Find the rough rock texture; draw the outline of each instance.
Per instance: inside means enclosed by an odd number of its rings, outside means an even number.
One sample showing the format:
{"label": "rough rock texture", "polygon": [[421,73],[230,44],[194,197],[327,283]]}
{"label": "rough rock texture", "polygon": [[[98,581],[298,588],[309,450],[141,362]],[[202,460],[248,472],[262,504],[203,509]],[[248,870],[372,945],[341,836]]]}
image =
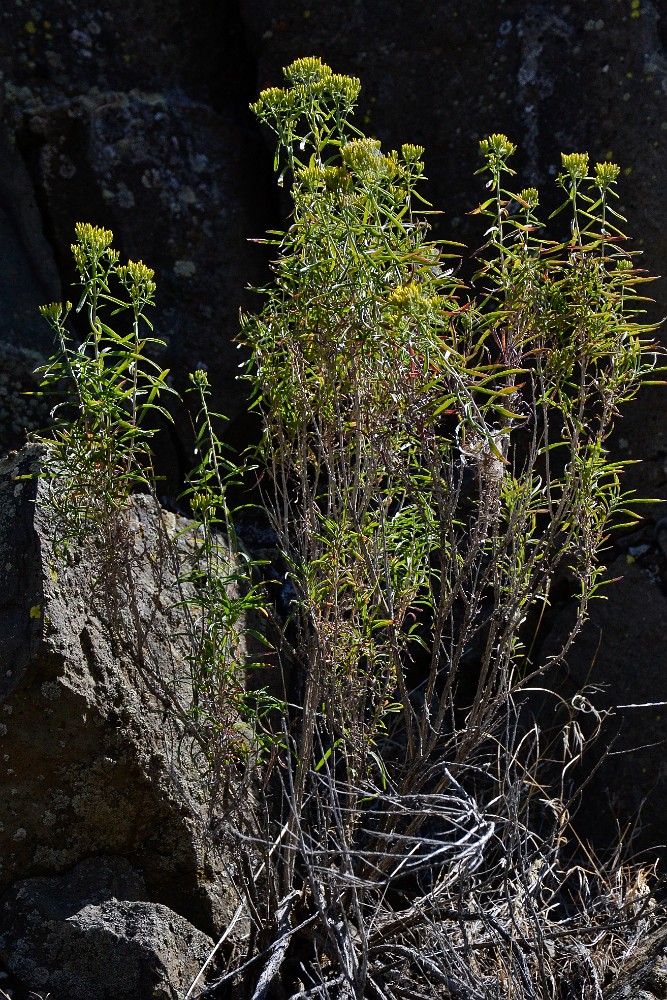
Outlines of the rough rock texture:
{"label": "rough rock texture", "polygon": [[214,373],[223,373],[228,406],[234,414],[240,407],[241,390],[227,374],[238,366],[238,353],[232,342],[241,296],[237,292],[255,271],[244,235],[250,224],[243,196],[250,149],[235,121],[182,93],[147,92],[135,89],[128,92],[108,91],[82,94],[53,104],[33,104],[27,125],[34,176],[62,251],[68,250],[75,219],[106,219],[124,256],[149,261],[158,276],[158,333],[166,343],[165,362],[174,372],[177,383],[183,386],[188,371],[207,365]]}
{"label": "rough rock texture", "polygon": [[[207,365],[226,412],[233,417],[241,411],[244,394],[234,379],[240,358],[233,342],[246,284],[258,280],[263,253],[247,242],[247,236],[262,235],[270,209],[269,159],[246,106],[252,95],[252,73],[242,65],[243,48],[233,8],[204,0],[189,4],[168,0],[164,3],[89,4],[60,0],[44,5],[18,1],[0,11],[0,106],[5,127],[0,134],[0,261],[0,295],[0,373],[4,344],[17,344],[47,354],[50,348],[50,330],[37,314],[38,304],[68,295],[74,276],[68,252],[77,219],[112,228],[121,255],[148,262],[158,273],[157,334],[168,343],[162,363],[172,369],[176,383],[184,387],[190,370]],[[33,427],[40,416],[26,413],[18,434],[12,420],[0,425],[0,444],[6,448],[20,444],[23,426]],[[169,460],[175,464],[182,443],[175,439]]]}
{"label": "rough rock texture", "polygon": [[213,948],[213,941],[166,906],[145,901],[146,888],[141,877],[123,859],[98,857],[82,862],[65,875],[27,879],[17,882],[0,902],[0,952],[11,974],[28,988],[53,1000],[136,1000],[141,997],[176,1000],[186,993]]}
{"label": "rough rock texture", "polygon": [[[142,876],[146,893],[131,898],[167,907],[210,934],[225,925],[236,903],[224,875],[223,858],[207,836],[209,797],[181,723],[190,701],[184,613],[176,607],[174,548],[168,541],[187,525],[183,519],[162,512],[149,497],[134,498],[124,529],[115,536],[113,551],[71,547],[65,557],[53,551],[54,521],[44,503],[45,483],[28,477],[37,470],[38,451],[30,448],[0,464],[0,894],[28,878],[68,872],[81,861],[104,854],[123,858]],[[104,909],[94,918],[110,928],[119,915]]]}
{"label": "rough rock texture", "polygon": [[634,1000],[664,1000],[667,995],[667,960],[664,951],[667,940],[667,927],[664,925],[646,937],[638,944],[630,961],[622,967],[620,974],[607,985],[602,992],[603,1000],[623,1000],[628,997]]}

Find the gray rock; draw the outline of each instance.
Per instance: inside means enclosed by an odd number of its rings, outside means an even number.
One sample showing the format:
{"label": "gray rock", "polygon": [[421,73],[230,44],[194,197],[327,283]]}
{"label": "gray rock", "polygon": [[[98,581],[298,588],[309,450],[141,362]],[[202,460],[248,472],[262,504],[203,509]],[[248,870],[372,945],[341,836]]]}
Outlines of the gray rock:
{"label": "gray rock", "polygon": [[[223,873],[225,859],[211,841],[209,830],[211,802],[205,770],[199,769],[187,731],[190,694],[186,613],[177,604],[175,549],[171,541],[188,525],[183,519],[161,511],[153,499],[137,496],[131,502],[125,526],[115,539],[113,557],[98,548],[72,546],[64,556],[54,551],[54,517],[43,504],[45,483],[29,476],[37,470],[39,451],[30,448],[0,465],[0,892],[28,876],[61,873],[94,854],[128,858],[145,879],[148,901],[166,905],[209,933],[225,924],[235,904]],[[187,536],[180,535],[181,554],[187,555]]]}
{"label": "gray rock", "polygon": [[[49,412],[53,404],[53,400],[37,395],[40,385],[41,377],[35,374],[35,369],[45,361],[45,355],[29,348],[16,346],[0,338],[0,440],[8,445],[24,444],[27,432],[48,426],[50,421]],[[39,338],[35,336],[35,343],[39,343]]]}
{"label": "gray rock", "polygon": [[40,379],[32,374],[51,352],[51,336],[47,325],[38,313],[38,306],[61,297],[61,285],[53,254],[43,232],[41,218],[32,181],[25,164],[16,148],[14,134],[6,127],[0,124],[0,301],[2,305],[0,312],[0,450],[4,451],[24,443],[26,431],[47,425],[50,404],[31,394],[38,390]]}
{"label": "gray rock", "polygon": [[64,875],[21,880],[0,900],[0,955],[11,973],[27,988],[55,1000],[136,1000],[141,997],[175,1000],[186,992],[213,948],[213,941],[166,906],[145,901],[145,888],[142,877],[121,859],[102,857],[86,860]]}
{"label": "gray rock", "polygon": [[188,371],[207,366],[213,386],[225,395],[225,412],[236,417],[243,405],[246,393],[234,377],[240,359],[233,338],[238,331],[238,314],[244,287],[256,271],[255,256],[246,239],[251,227],[245,194],[251,167],[249,141],[230,115],[222,114],[178,91],[158,92],[136,90],[87,93],[53,103],[33,103],[25,118],[35,156],[34,176],[41,203],[47,206],[49,226],[64,256],[72,242],[74,221],[92,218],[114,230],[115,244],[129,259],[146,261],[156,272],[157,287],[156,334],[167,343],[160,360],[173,371],[177,386],[186,387]]}

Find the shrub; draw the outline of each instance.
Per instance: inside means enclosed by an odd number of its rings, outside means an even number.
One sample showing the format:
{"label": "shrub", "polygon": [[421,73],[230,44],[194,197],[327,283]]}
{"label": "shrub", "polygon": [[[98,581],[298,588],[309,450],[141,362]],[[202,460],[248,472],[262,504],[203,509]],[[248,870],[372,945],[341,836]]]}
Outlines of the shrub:
{"label": "shrub", "polygon": [[[287,696],[279,726],[271,699],[247,694],[234,661],[243,609],[229,589],[240,581],[220,550],[218,529],[236,539],[225,488],[238,469],[224,457],[208,408],[208,383],[202,372],[192,378],[199,397],[198,462],[188,486],[202,561],[183,579],[197,638],[193,654],[194,714],[210,764],[235,780],[234,761],[245,754],[234,712],[259,722],[250,748],[263,750],[253,793],[231,817],[234,880],[242,901],[218,948],[245,911],[251,919],[246,954],[230,953],[227,973],[203,991],[265,997],[511,997],[599,996],[604,975],[630,952],[655,919],[646,872],[578,858],[570,818],[573,770],[601,721],[585,690],[569,701],[554,693],[561,717],[534,714],[531,693],[547,697],[547,674],[566,654],[603,583],[601,554],[608,532],[633,515],[607,442],[619,410],[651,375],[656,361],[642,314],[644,277],[624,239],[614,201],[618,167],[575,153],[564,155],[559,177],[567,236],[548,236],[535,189],[510,190],[512,142],[497,134],[480,143],[488,197],[477,210],[487,229],[470,286],[458,276],[461,247],[432,239],[420,189],[423,149],[409,144],[388,153],[350,123],[360,83],[308,57],[286,68],[287,86],[263,91],[253,110],[276,133],[279,183],[289,182],[294,210],[287,231],[273,234],[275,278],[260,313],[242,321],[255,404],[263,420],[259,484],[293,596],[275,650]],[[46,468],[71,467],[74,510],[121,510],[132,489],[150,484],[144,415],[154,406],[166,374],[144,362],[140,322],[152,296],[152,274],[119,269],[104,231],[81,228],[77,251],[91,333],[76,351],[67,342],[60,306],[45,310],[59,337],[59,352],[45,371],[48,386],[65,376],[74,389],[75,419],[56,430]],[[540,624],[555,581],[566,581],[576,599],[576,623],[561,649],[541,655]],[[120,337],[98,319],[101,304],[131,309],[133,332]],[[249,574],[241,574],[250,611],[260,601]],[[130,300],[115,297],[108,285],[112,274],[124,284]]]}
{"label": "shrub", "polygon": [[[456,277],[452,248],[429,239],[427,223],[413,211],[423,167],[419,146],[383,155],[377,142],[359,135],[348,123],[359,82],[335,75],[316,59],[303,59],[287,69],[288,89],[264,91],[254,109],[275,131],[292,177],[293,220],[276,242],[275,286],[265,291],[264,311],[245,320],[244,337],[252,351],[251,377],[264,422],[263,456],[272,474],[267,505],[294,583],[309,710],[299,758],[305,761],[320,705],[329,740],[337,741],[350,776],[366,774],[373,741],[394,712],[406,743],[408,765],[417,775],[444,739],[452,741],[451,702],[464,659],[475,642],[481,653],[474,707],[466,719],[466,747],[472,732],[485,732],[514,682],[525,684],[536,666],[528,652],[533,607],[546,603],[554,574],[566,568],[579,585],[579,624],[600,584],[599,551],[611,523],[627,506],[618,481],[622,465],[609,459],[605,445],[620,405],[632,398],[653,365],[638,317],[640,276],[617,228],[611,201],[618,167],[599,163],[592,178],[584,154],[565,155],[559,180],[571,215],[571,236],[564,242],[550,242],[536,215],[538,195],[532,188],[515,195],[504,187],[514,146],[500,134],[481,143],[490,197],[477,211],[488,220],[487,241],[471,290]],[[428,660],[417,707],[410,685],[409,663]]]}
{"label": "shrub", "polygon": [[[86,311],[88,331],[79,345],[75,347],[66,326],[73,304],[51,303],[40,310],[53,329],[56,340],[56,353],[40,371],[43,376],[43,390],[60,396],[51,414],[59,419],[43,441],[45,448],[44,470],[46,480],[53,485],[50,502],[56,508],[64,539],[102,531],[126,501],[132,490],[150,484],[150,440],[153,433],[145,420],[153,410],[168,418],[168,412],[159,403],[160,394],[173,391],[166,382],[167,373],[146,355],[149,345],[162,343],[151,336],[152,326],[146,312],[154,305],[154,272],[140,261],[120,265],[118,253],[111,248],[113,233],[86,223],[78,223],[72,251],[82,290],[76,311]],[[105,312],[111,308],[113,316],[129,314],[129,330],[119,332],[105,323]]]}
{"label": "shrub", "polygon": [[238,540],[227,496],[230,485],[240,485],[241,471],[215,429],[215,422],[225,418],[209,410],[210,388],[206,372],[200,369],[190,376],[191,389],[198,401],[195,425],[197,464],[190,473],[184,496],[189,502],[194,526],[188,529],[194,543],[193,563],[181,572],[182,604],[188,613],[193,701],[191,712],[213,790],[230,789],[230,776],[239,762],[250,759],[252,771],[282,742],[267,726],[268,716],[275,711],[284,711],[284,704],[260,685],[247,686],[246,671],[256,665],[248,653],[248,642],[264,650],[269,644],[257,626],[266,619],[266,594],[258,573],[260,563],[250,559]]}
{"label": "shrub", "polygon": [[[54,425],[39,438],[43,447],[41,473],[46,489],[43,499],[55,516],[57,550],[96,543],[116,568],[128,557],[126,506],[133,492],[152,492],[157,507],[151,445],[156,425],[155,416],[171,422],[171,413],[160,402],[163,393],[178,397],[167,381],[168,374],[149,355],[151,349],[165,344],[153,335],[147,312],[154,304],[154,272],[141,262],[119,263],[119,254],[112,248],[113,232],[79,222],[72,251],[82,289],[76,312],[84,311],[88,329],[78,346],[68,330],[72,304],[51,303],[40,310],[55,331],[56,351],[42,370],[42,393],[55,396]],[[279,704],[262,689],[246,691],[245,672],[250,665],[245,641],[259,637],[249,618],[262,615],[263,597],[252,563],[239,547],[226,500],[228,485],[239,477],[238,465],[227,457],[215,427],[219,415],[209,411],[207,374],[198,370],[190,378],[199,403],[194,418],[197,462],[190,474],[184,496],[189,500],[194,521],[187,527],[192,557],[180,567],[179,591],[171,596],[180,610],[191,671],[191,700],[187,717],[181,719],[197,758],[202,762],[214,789],[226,784],[232,764],[251,757],[255,763],[274,747],[265,730],[264,717]],[[164,689],[165,677],[151,678],[173,709],[182,716],[180,691]],[[120,575],[110,572],[106,586]]]}
{"label": "shrub", "polygon": [[[272,945],[260,975],[245,972],[248,995],[261,996],[282,976],[282,989],[295,996],[378,997],[466,995],[556,996],[563,982],[579,980],[595,991],[620,920],[638,918],[643,903],[626,877],[601,867],[585,876],[565,846],[570,835],[566,776],[578,757],[585,715],[599,719],[583,691],[567,707],[558,738],[531,715],[529,696],[571,645],[603,580],[600,553],[611,527],[634,518],[606,445],[618,412],[652,372],[655,357],[641,318],[643,277],[624,241],[614,203],[618,167],[605,162],[590,170],[586,154],[564,154],[558,179],[569,224],[566,239],[551,239],[539,216],[536,189],[510,190],[512,143],[496,134],[480,143],[488,197],[476,211],[486,224],[486,241],[470,288],[457,276],[460,248],[432,240],[419,193],[423,149],[409,144],[388,153],[349,122],[360,82],[334,73],[317,58],[304,58],[286,68],[287,87],[264,90],[253,110],[276,134],[279,183],[289,182],[293,209],[288,230],[273,235],[275,284],[263,291],[264,309],[243,321],[255,401],[263,420],[263,495],[294,593],[281,654],[297,675],[285,732],[290,751],[272,777],[285,803],[266,828],[266,905],[248,888],[248,906],[260,928],[258,947]],[[576,624],[563,647],[540,659],[539,622],[555,579],[569,580],[577,601]],[[555,763],[556,738],[563,740],[564,756]],[[244,976],[231,970],[224,980],[241,984]]]}

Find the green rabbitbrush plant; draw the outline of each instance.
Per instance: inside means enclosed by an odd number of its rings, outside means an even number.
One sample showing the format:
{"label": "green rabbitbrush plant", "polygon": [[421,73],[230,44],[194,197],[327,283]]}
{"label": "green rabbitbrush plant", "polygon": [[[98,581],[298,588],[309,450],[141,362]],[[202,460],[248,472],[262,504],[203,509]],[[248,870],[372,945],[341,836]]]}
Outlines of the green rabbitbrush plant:
{"label": "green rabbitbrush plant", "polygon": [[[140,261],[120,265],[118,253],[112,248],[113,232],[85,223],[77,223],[72,252],[82,291],[75,312],[84,312],[89,330],[78,345],[68,331],[68,318],[73,308],[71,302],[46,304],[41,310],[55,334],[56,353],[39,372],[43,375],[42,392],[58,398],[51,414],[56,423],[42,441],[45,448],[43,475],[50,487],[49,502],[56,512],[61,545],[76,537],[106,534],[133,490],[145,488],[153,482],[150,442],[154,432],[149,425],[150,414],[157,412],[169,420],[169,413],[160,403],[161,395],[173,392],[166,380],[167,373],[147,355],[151,345],[163,345],[153,334],[148,312],[154,304],[154,272]],[[130,317],[125,331],[109,325],[108,314]]]}
{"label": "green rabbitbrush plant", "polygon": [[[408,767],[417,775],[447,734],[465,757],[471,732],[485,732],[514,682],[534,669],[526,645],[532,607],[546,603],[555,572],[566,568],[579,583],[579,621],[600,584],[599,552],[612,522],[626,513],[627,498],[619,487],[621,464],[610,459],[605,446],[620,406],[632,398],[653,367],[652,347],[640,338],[651,328],[638,322],[640,275],[617,227],[620,218],[613,208],[618,167],[598,163],[590,176],[586,154],[564,155],[559,180],[572,226],[567,240],[554,243],[537,217],[537,190],[508,191],[513,144],[500,134],[481,142],[489,198],[477,210],[487,225],[487,240],[470,290],[457,276],[458,248],[431,240],[424,215],[415,214],[424,150],[409,144],[387,154],[348,122],[359,88],[358,81],[337,75],[317,60],[304,59],[287,69],[288,88],[264,90],[253,110],[278,136],[276,166],[291,177],[294,208],[290,229],[276,237],[275,281],[260,316],[246,318],[242,335],[252,351],[250,377],[265,426],[262,454],[272,476],[267,503],[295,586],[308,707],[299,758],[308,759],[313,728],[320,715],[331,739],[338,739],[351,776],[365,773],[377,735],[395,711],[406,742]],[[463,732],[451,733],[451,700],[460,667],[473,641],[481,646],[477,693]],[[414,658],[427,665],[417,708],[409,674]]]}
{"label": "green rabbitbrush plant", "polygon": [[[634,519],[607,444],[618,413],[655,369],[640,290],[645,279],[620,230],[614,192],[619,168],[608,162],[589,167],[587,154],[564,154],[559,178],[568,235],[554,240],[539,217],[536,189],[511,190],[513,144],[501,134],[480,143],[488,197],[477,210],[487,232],[470,287],[458,275],[461,248],[432,239],[422,196],[422,148],[409,144],[388,153],[351,123],[360,81],[336,74],[318,58],[303,58],[285,69],[287,85],[263,91],[252,110],[277,138],[275,167],[293,200],[289,228],[268,240],[275,247],[274,284],[263,290],[264,309],[242,323],[254,400],[263,422],[261,490],[294,594],[279,656],[293,678],[284,735],[291,750],[273,776],[273,794],[285,803],[265,829],[266,906],[249,898],[264,931],[259,943],[274,948],[257,979],[231,970],[225,978],[259,998],[279,979],[285,995],[351,997],[480,996],[499,987],[514,997],[556,996],[564,981],[594,982],[612,950],[614,920],[638,917],[644,899],[627,872],[602,866],[574,885],[569,848],[570,777],[591,720],[600,721],[584,691],[563,707],[558,725],[533,717],[529,695],[568,651],[602,582],[601,553],[611,527]],[[577,605],[575,626],[563,646],[541,657],[539,623],[555,579],[568,581]],[[590,945],[592,928],[601,931],[603,945]]]}
{"label": "green rabbitbrush plant", "polygon": [[[97,544],[112,564],[127,557],[125,513],[133,492],[157,493],[151,445],[158,419],[171,422],[171,413],[161,402],[163,395],[179,398],[167,379],[168,373],[149,356],[151,349],[165,347],[154,335],[148,312],[154,305],[154,272],[140,261],[120,265],[111,231],[85,223],[77,223],[72,252],[82,291],[75,311],[84,314],[87,330],[79,343],[68,330],[72,304],[51,303],[40,310],[55,332],[56,352],[42,369],[42,393],[54,396],[53,427],[38,439],[42,445],[41,474],[46,490],[42,500],[54,514],[56,552],[62,555],[74,545]],[[213,788],[225,783],[232,763],[251,756],[256,763],[276,742],[265,733],[264,716],[280,704],[262,689],[246,691],[245,672],[249,665],[245,645],[249,639],[262,640],[248,620],[250,615],[261,617],[264,602],[253,564],[239,547],[227,503],[228,487],[241,475],[237,464],[230,460],[215,428],[220,415],[209,411],[207,373],[197,370],[190,378],[199,403],[193,419],[196,463],[190,474],[184,496],[190,504],[193,522],[187,529],[193,555],[180,570],[179,593],[172,598],[181,611],[190,652],[192,699],[187,716],[181,719],[197,757],[205,763]],[[172,691],[174,711],[181,700]]]}
{"label": "green rabbitbrush plant", "polygon": [[[585,690],[569,701],[554,693],[558,713],[535,715],[531,692],[548,699],[547,674],[565,656],[602,584],[601,552],[612,526],[634,519],[607,444],[620,409],[655,371],[655,354],[642,318],[644,277],[622,234],[614,199],[618,168],[577,153],[563,155],[559,183],[566,237],[548,235],[535,188],[511,189],[513,143],[497,134],[480,143],[488,196],[476,211],[487,231],[470,286],[459,277],[460,246],[433,240],[419,187],[424,175],[421,146],[386,152],[351,123],[360,84],[309,56],[286,68],[287,86],[263,91],[253,111],[277,135],[276,168],[294,203],[288,229],[269,235],[278,255],[260,314],[243,319],[254,405],[263,420],[258,482],[288,584],[273,615],[274,659],[286,702],[244,701],[244,684],[234,665],[239,619],[226,563],[218,558],[219,530],[235,539],[225,483],[238,473],[212,428],[205,374],[192,377],[199,398],[198,463],[187,487],[205,559],[187,577],[199,639],[193,654],[194,711],[212,764],[237,782],[237,760],[257,762],[253,792],[230,818],[231,876],[242,901],[218,948],[245,912],[252,930],[228,954],[227,972],[202,993],[231,989],[239,997],[431,998],[504,996],[554,999],[573,985],[577,996],[599,996],[603,977],[655,921],[645,871],[577,859],[571,822],[574,768],[601,721]],[[46,383],[65,375],[76,388],[79,415],[51,438],[51,459],[61,468],[73,447],[74,494],[85,506],[91,469],[134,470],[109,506],[121,510],[131,490],[150,482],[140,401],[152,407],[165,378],[158,368],[123,396],[133,369],[124,352],[144,342],[117,338],[90,313],[92,339],[72,353],[56,306],[47,311],[60,340]],[[541,654],[540,621],[555,580],[568,584],[576,602],[576,624],[560,649]],[[264,735],[249,756],[233,719],[235,710],[256,720]],[[264,603],[247,576],[249,608]],[[110,339],[103,364],[95,351],[102,335]],[[80,444],[89,433],[96,444],[88,459]]]}

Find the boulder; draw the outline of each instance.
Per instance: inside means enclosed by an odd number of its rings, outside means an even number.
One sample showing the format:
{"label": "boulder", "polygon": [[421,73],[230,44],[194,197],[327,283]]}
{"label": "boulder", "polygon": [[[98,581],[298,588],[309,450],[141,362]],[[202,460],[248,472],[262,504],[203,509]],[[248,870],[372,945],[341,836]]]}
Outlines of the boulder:
{"label": "boulder", "polygon": [[227,922],[236,902],[224,873],[228,861],[210,836],[212,804],[206,769],[199,766],[188,715],[191,698],[187,613],[179,603],[179,559],[190,553],[186,520],[164,511],[148,496],[134,496],[110,551],[92,543],[59,549],[53,512],[45,502],[48,487],[38,476],[40,450],[30,447],[0,465],[0,894],[28,879],[71,872],[81,861],[102,855],[125,859],[142,877],[146,892],[135,900],[167,907],[207,933],[214,933]]}
{"label": "boulder", "polygon": [[6,346],[37,352],[36,357],[49,349],[51,334],[38,313],[38,306],[60,296],[61,283],[53,254],[45,235],[34,186],[25,162],[17,149],[14,132],[3,123],[0,127],[0,236],[0,300],[4,304],[0,316],[0,339]]}
{"label": "boulder", "polygon": [[54,1000],[136,1000],[140,997],[152,997],[161,1000],[179,1000],[190,987],[215,945],[212,940],[167,906],[145,901],[146,889],[142,878],[124,859],[100,857],[81,862],[63,876],[45,876],[17,881],[0,901],[0,955],[10,973],[23,987]]}
{"label": "boulder", "polygon": [[32,374],[50,353],[51,335],[47,325],[38,313],[38,306],[61,296],[61,284],[54,256],[44,234],[34,186],[25,163],[17,149],[13,132],[3,124],[0,128],[0,298],[3,305],[0,314],[0,449],[4,453],[6,449],[24,441],[27,430],[47,425],[49,406],[44,399],[31,394],[38,390],[40,378]]}

